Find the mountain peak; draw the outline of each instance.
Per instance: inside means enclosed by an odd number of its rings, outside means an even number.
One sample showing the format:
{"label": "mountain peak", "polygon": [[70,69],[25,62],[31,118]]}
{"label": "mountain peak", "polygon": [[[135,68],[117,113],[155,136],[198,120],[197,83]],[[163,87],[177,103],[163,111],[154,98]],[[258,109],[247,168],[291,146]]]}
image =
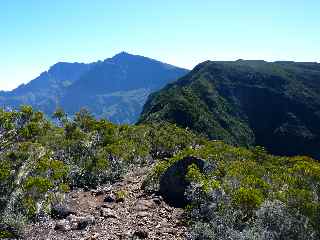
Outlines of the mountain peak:
{"label": "mountain peak", "polygon": [[148,94],[153,90],[158,90],[170,82],[185,75],[188,71],[183,69],[165,64],[153,59],[137,55],[130,54],[126,52],[120,52],[114,56],[103,61],[94,62],[89,64],[81,63],[77,63],[59,62],[53,65],[39,76],[28,83],[8,93],[0,92],[0,106],[9,106],[18,107],[22,104],[26,104],[34,106],[38,110],[43,110],[49,117],[58,105],[64,108],[68,114],[72,115],[81,108],[85,107],[98,117],[105,117],[115,122],[128,123],[132,123],[136,121]]}
{"label": "mountain peak", "polygon": [[115,56],[120,55],[120,56],[123,55],[133,55],[125,51],[121,51],[121,52],[115,55]]}
{"label": "mountain peak", "polygon": [[113,56],[112,59],[119,59],[131,57],[136,55],[133,55],[127,52],[123,51]]}
{"label": "mountain peak", "polygon": [[160,61],[154,59],[139,55],[131,54],[127,52],[123,51],[115,55],[110,59],[106,59],[107,61],[110,60],[118,62],[126,61],[139,60],[145,61],[145,60],[149,61],[158,62]]}

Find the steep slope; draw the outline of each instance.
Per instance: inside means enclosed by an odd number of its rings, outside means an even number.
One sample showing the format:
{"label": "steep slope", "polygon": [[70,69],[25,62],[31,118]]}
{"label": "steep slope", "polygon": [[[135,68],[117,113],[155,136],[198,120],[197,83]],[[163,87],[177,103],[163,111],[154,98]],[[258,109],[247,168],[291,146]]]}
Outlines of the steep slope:
{"label": "steep slope", "polygon": [[188,70],[176,67],[148,58],[129,54],[123,52],[111,58],[91,64],[75,63],[58,63],[51,67],[48,71],[43,73],[37,78],[25,85],[22,85],[13,91],[7,92],[0,92],[0,107],[11,108],[17,108],[21,105],[26,104],[44,112],[50,117],[57,107],[62,107],[71,116],[83,107],[88,108],[96,117],[105,118],[117,123],[135,123],[149,94],[153,91],[158,90],[170,82],[186,74]]}
{"label": "steep slope", "polygon": [[92,69],[81,77],[79,81],[69,87],[67,92],[62,99],[62,105],[68,113],[72,113],[84,106],[99,117],[105,117],[117,123],[132,123],[137,120],[148,95],[152,92],[163,87],[168,83],[186,74],[187,70],[179,68],[148,58],[123,52],[109,59],[99,63]]}
{"label": "steep slope", "polygon": [[22,84],[17,88],[11,91],[6,92],[2,91],[0,93],[0,107],[17,108],[21,105],[31,105],[37,109],[43,111],[48,114],[51,114],[60,103],[60,99],[67,87],[71,85],[79,79],[79,77],[89,70],[94,64],[70,63],[61,62],[54,65],[47,71],[40,74],[40,76],[26,84]]}
{"label": "steep slope", "polygon": [[275,154],[287,155],[304,154],[319,158],[320,136],[320,64],[312,63],[278,62],[270,63],[263,61],[249,61],[239,60],[234,62],[216,62],[208,61],[200,64],[191,71],[188,75],[169,85],[160,91],[151,95],[144,107],[140,122],[150,122],[163,120],[176,123],[181,126],[188,127],[213,139],[222,139],[229,143],[240,145],[251,145],[255,144],[264,146],[270,151]]}

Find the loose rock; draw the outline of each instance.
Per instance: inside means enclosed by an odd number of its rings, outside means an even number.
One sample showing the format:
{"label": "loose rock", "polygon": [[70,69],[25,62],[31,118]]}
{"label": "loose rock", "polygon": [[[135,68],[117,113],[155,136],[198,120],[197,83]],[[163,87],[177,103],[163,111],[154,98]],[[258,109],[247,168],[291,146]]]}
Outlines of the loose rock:
{"label": "loose rock", "polygon": [[51,210],[51,214],[52,218],[57,219],[63,219],[67,217],[72,214],[75,215],[76,215],[76,213],[66,206],[60,204],[58,205],[53,206]]}
{"label": "loose rock", "polygon": [[101,208],[101,209],[100,213],[102,217],[109,218],[118,218],[115,211],[111,209],[107,208]]}
{"label": "loose rock", "polygon": [[109,194],[104,198],[104,202],[111,203],[116,202],[116,196],[113,194]]}
{"label": "loose rock", "polygon": [[[62,220],[50,219],[46,222],[42,223],[31,224],[26,231],[24,239],[33,240],[45,239],[56,240],[121,240],[145,239],[166,240],[170,239],[179,240],[183,240],[188,239],[187,227],[183,223],[177,224],[180,220],[183,213],[182,209],[171,207],[157,195],[149,195],[140,188],[150,167],[139,169],[135,169],[127,174],[120,183],[116,183],[112,185],[107,195],[99,195],[91,194],[80,189],[76,189],[71,192],[66,194],[65,202],[65,206],[72,206],[72,208],[77,214],[72,214]],[[112,193],[117,196],[122,194],[125,198],[125,201],[121,203],[111,202],[104,202],[105,197]],[[58,229],[53,232],[53,228]],[[158,199],[160,204],[157,204]]]}
{"label": "loose rock", "polygon": [[148,238],[148,232],[144,230],[139,230],[135,232],[133,236],[135,240],[136,239],[144,239]]}
{"label": "loose rock", "polygon": [[69,221],[68,221],[64,219],[65,220],[61,220],[57,222],[54,228],[54,230],[59,231],[70,231],[71,229],[71,227]]}

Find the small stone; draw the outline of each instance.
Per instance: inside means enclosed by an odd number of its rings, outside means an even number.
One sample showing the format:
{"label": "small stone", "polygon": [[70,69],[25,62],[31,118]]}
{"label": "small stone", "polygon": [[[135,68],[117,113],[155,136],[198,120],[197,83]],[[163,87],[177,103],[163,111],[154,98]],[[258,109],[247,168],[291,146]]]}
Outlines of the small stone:
{"label": "small stone", "polygon": [[86,227],[90,225],[94,225],[95,223],[95,218],[92,216],[81,217],[77,217],[73,215],[70,215],[68,218],[69,221],[71,226],[71,229],[76,230],[82,230],[86,228]]}
{"label": "small stone", "polygon": [[109,194],[104,198],[104,202],[111,203],[116,202],[116,200],[117,200],[115,195],[113,194]]}
{"label": "small stone", "polygon": [[91,195],[96,197],[99,196],[103,195],[105,193],[102,189],[99,189],[95,190],[91,190]]}
{"label": "small stone", "polygon": [[58,221],[55,226],[54,229],[54,230],[59,231],[67,231],[71,230],[71,227],[68,221],[64,220],[60,220],[62,221]]}
{"label": "small stone", "polygon": [[149,216],[148,212],[142,211],[143,212],[139,212],[136,214],[138,215],[136,216],[141,218]]}
{"label": "small stone", "polygon": [[154,198],[153,200],[155,204],[160,205],[161,205],[162,201],[160,198]]}
{"label": "small stone", "polygon": [[99,239],[99,235],[100,234],[96,233],[95,234],[88,236],[82,239],[85,240],[95,240]]}
{"label": "small stone", "polygon": [[77,214],[66,206],[60,204],[58,205],[53,206],[51,210],[51,214],[52,218],[57,219],[63,219],[67,217],[72,214],[74,215]]}
{"label": "small stone", "polygon": [[73,199],[77,199],[79,197],[77,193],[73,193],[72,195],[71,193],[71,198]]}
{"label": "small stone", "polygon": [[100,212],[100,215],[105,218],[118,218],[118,217],[115,211],[111,209],[107,208],[102,208]]}
{"label": "small stone", "polygon": [[114,207],[114,205],[108,204],[103,204],[99,207],[98,205],[96,208],[98,210],[100,210],[102,208],[108,208],[113,209]]}
{"label": "small stone", "polygon": [[133,234],[134,239],[147,239],[148,237],[148,232],[144,230],[137,230],[139,231],[135,231],[134,236]]}
{"label": "small stone", "polygon": [[135,208],[138,211],[146,211],[151,208],[153,207],[153,202],[145,200],[140,200],[138,201],[137,202]]}
{"label": "small stone", "polygon": [[102,188],[105,193],[108,193],[112,191],[112,186],[105,186]]}
{"label": "small stone", "polygon": [[75,230],[82,230],[86,228],[89,224],[87,221],[79,221],[75,228]]}
{"label": "small stone", "polygon": [[92,240],[98,240],[99,239],[99,235],[100,234],[96,233],[94,234],[90,237],[87,239]]}
{"label": "small stone", "polygon": [[169,228],[165,228],[162,230],[164,233],[175,234],[177,231],[175,229]]}

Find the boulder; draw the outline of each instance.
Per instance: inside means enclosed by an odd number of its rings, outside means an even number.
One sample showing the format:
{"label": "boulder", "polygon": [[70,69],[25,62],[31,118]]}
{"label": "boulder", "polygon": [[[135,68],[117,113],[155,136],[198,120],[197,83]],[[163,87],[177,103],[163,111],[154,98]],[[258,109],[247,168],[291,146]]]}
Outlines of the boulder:
{"label": "boulder", "polygon": [[192,164],[194,164],[203,172],[205,168],[208,165],[206,161],[195,157],[190,156],[182,159],[176,162],[165,171],[162,175],[160,179],[160,193],[164,200],[170,205],[176,207],[184,207],[189,203],[185,196],[185,192],[190,183],[185,177],[186,173],[187,175],[188,167]]}

